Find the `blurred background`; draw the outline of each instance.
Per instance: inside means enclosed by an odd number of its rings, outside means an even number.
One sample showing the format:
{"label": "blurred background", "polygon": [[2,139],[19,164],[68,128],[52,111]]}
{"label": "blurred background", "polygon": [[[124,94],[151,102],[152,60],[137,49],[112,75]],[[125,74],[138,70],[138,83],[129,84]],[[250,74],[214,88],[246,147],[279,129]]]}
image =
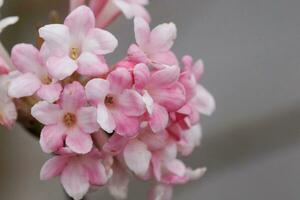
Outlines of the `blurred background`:
{"label": "blurred background", "polygon": [[[202,144],[186,162],[191,166],[208,166],[208,172],[200,181],[192,182],[184,186],[175,187],[174,200],[194,200],[198,199],[213,200],[219,199],[226,200],[269,200],[298,200],[300,196],[300,69],[300,0],[154,0],[150,0],[151,4],[147,8],[153,16],[153,26],[163,22],[175,21],[178,28],[178,37],[173,50],[180,56],[189,53],[196,58],[202,58],[206,65],[203,85],[216,97],[217,109],[211,118],[203,117],[202,122],[204,133]],[[48,157],[42,152],[37,141],[17,126],[10,132],[0,128],[0,199],[13,200],[64,200],[65,198],[58,180],[43,182],[39,180],[39,170]],[[5,30],[1,35],[1,40],[9,50],[14,44],[21,42],[35,43],[38,26],[47,23],[48,13],[55,8],[64,19],[67,12],[67,0],[7,0],[1,11],[1,16],[17,15],[21,17],[18,24]],[[109,29],[119,40],[119,47],[111,61],[122,58],[133,39],[133,23],[121,17]],[[146,199],[146,185],[133,180],[129,190],[129,200]],[[87,199],[112,199],[105,188],[89,195]]]}

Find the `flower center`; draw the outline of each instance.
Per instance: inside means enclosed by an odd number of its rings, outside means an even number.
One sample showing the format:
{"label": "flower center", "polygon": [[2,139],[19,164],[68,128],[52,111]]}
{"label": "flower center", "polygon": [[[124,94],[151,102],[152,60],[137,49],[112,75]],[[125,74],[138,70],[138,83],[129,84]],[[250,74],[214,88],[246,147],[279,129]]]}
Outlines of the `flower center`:
{"label": "flower center", "polygon": [[79,57],[80,53],[80,49],[78,48],[72,47],[70,51],[70,56],[69,54],[70,58],[73,58],[71,59],[75,60]]}
{"label": "flower center", "polygon": [[63,118],[63,119],[64,124],[68,127],[71,127],[75,125],[76,121],[77,120],[75,115],[72,113],[66,113]]}
{"label": "flower center", "polygon": [[46,75],[41,78],[41,82],[46,85],[48,85],[52,82],[51,78],[47,75]]}
{"label": "flower center", "polygon": [[113,96],[109,95],[108,94],[105,98],[105,102],[106,106],[112,106],[114,104],[114,100]]}

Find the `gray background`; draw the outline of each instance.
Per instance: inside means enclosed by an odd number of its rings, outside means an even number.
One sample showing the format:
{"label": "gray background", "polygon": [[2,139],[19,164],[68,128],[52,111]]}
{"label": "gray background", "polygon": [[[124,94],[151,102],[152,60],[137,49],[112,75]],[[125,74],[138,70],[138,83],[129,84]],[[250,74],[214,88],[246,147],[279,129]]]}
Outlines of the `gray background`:
{"label": "gray background", "polygon": [[[204,136],[202,145],[186,162],[192,166],[208,166],[208,172],[203,179],[175,189],[174,200],[194,200],[198,199],[213,200],[219,199],[226,200],[268,200],[298,200],[300,195],[300,92],[300,0],[153,0],[148,8],[153,17],[153,25],[174,20],[178,27],[178,38],[173,50],[181,56],[188,52],[196,58],[201,57],[206,63],[204,84],[216,98],[217,110],[211,118],[203,117]],[[57,179],[47,182],[39,182],[39,169],[48,156],[42,153],[36,140],[23,131],[20,127],[15,127],[11,133],[1,128],[0,145],[1,154],[0,161],[0,199],[15,200],[42,200],[65,199]],[[23,17],[18,25],[5,31],[2,35],[2,41],[8,48],[18,42],[30,42],[35,34],[34,25],[45,22],[45,12],[57,7],[62,13],[66,8],[66,1],[57,0],[49,2],[38,0],[7,0],[2,13],[6,15],[18,14]],[[132,22],[122,18],[109,28],[119,39],[120,46],[116,55],[111,60],[122,58],[128,46],[133,40]],[[130,185],[129,200],[145,199],[146,190],[145,185],[135,181]],[[89,199],[111,199],[105,188],[89,195]]]}

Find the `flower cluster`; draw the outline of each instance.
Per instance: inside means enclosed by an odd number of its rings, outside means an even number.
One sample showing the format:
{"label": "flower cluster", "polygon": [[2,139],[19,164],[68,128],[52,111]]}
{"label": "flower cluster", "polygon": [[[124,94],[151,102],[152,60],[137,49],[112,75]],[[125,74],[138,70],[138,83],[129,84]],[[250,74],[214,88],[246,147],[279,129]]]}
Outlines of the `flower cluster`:
{"label": "flower cluster", "polygon": [[[177,156],[189,156],[201,140],[201,128],[199,124],[199,114],[211,115],[215,107],[214,98],[198,83],[203,73],[203,64],[200,60],[194,63],[190,56],[184,56],[180,62],[171,50],[176,36],[176,26],[172,23],[162,24],[151,30],[148,23],[150,19],[141,5],[147,4],[147,0],[116,0],[96,1],[90,0],[91,8],[81,5],[84,1],[72,1],[73,10],[66,18],[63,24],[52,24],[41,27],[38,32],[44,42],[40,50],[29,44],[18,44],[12,48],[11,60],[16,70],[8,81],[4,81],[7,86],[3,96],[1,89],[1,107],[5,102],[5,111],[10,118],[0,117],[1,124],[11,125],[16,118],[15,108],[12,100],[29,99],[35,103],[31,108],[31,116],[43,125],[40,137],[40,144],[43,151],[54,156],[43,165],[40,176],[42,180],[47,180],[58,175],[67,194],[76,200],[82,199],[91,187],[108,186],[110,193],[117,199],[126,199],[130,175],[146,180],[151,180],[155,183],[150,193],[149,200],[169,200],[172,195],[172,186],[200,178],[205,172],[206,168],[190,169]],[[106,23],[100,16],[105,16],[105,7],[113,3],[129,17],[134,17],[134,28],[136,43],[130,46],[126,57],[109,67],[104,56],[113,52],[118,44],[117,39],[109,32],[99,28]],[[2,68],[0,63],[0,70],[9,73]]]}

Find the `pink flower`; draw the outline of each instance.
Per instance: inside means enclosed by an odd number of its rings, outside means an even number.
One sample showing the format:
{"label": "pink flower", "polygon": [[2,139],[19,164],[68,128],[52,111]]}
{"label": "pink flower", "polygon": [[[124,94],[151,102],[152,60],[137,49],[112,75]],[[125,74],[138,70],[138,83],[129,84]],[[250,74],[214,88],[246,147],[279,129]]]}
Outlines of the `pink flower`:
{"label": "pink flower", "polygon": [[108,72],[108,67],[104,59],[103,55],[113,52],[117,45],[117,39],[110,33],[101,29],[95,28],[95,18],[93,13],[87,6],[80,6],[67,16],[63,25],[61,24],[55,24],[47,25],[39,29],[39,34],[45,41],[42,50],[44,55],[47,59],[47,65],[49,73],[56,79],[61,80],[71,75],[76,71],[81,75],[94,76],[102,75]]}
{"label": "pink flower", "polygon": [[112,162],[106,160],[112,158],[105,158],[97,149],[93,149],[92,151],[87,154],[83,155],[79,155],[72,152],[68,150],[64,150],[57,155],[52,158],[45,163],[41,170],[40,175],[41,180],[47,180],[53,177],[60,176],[60,180],[67,194],[76,200],[81,200],[88,191],[91,186],[101,186],[106,184],[112,173],[110,166],[106,164]]}
{"label": "pink flower", "polygon": [[97,106],[97,120],[102,129],[111,134],[114,130],[118,134],[131,137],[137,134],[139,126],[139,122],[138,117],[142,115],[145,111],[144,104],[140,95],[136,91],[132,89],[132,78],[130,73],[124,68],[118,68],[110,73],[107,78],[107,80],[101,79],[100,78],[94,79],[88,82],[86,86],[86,94],[89,101],[95,106]]}
{"label": "pink flower", "polygon": [[176,38],[177,33],[176,27],[174,23],[165,23],[158,26],[151,31],[149,25],[146,21],[141,18],[134,18],[134,24],[136,44],[131,45],[128,51],[129,58],[136,61],[150,64],[157,68],[161,68],[165,65],[178,65],[177,59],[173,52],[170,50],[173,45],[174,41]]}
{"label": "pink flower", "polygon": [[40,144],[44,152],[49,153],[57,151],[60,148],[64,146],[64,143],[73,151],[80,154],[84,154],[88,152],[92,149],[93,143],[90,134],[98,130],[99,128],[96,121],[96,109],[93,107],[85,107],[86,102],[84,89],[79,82],[73,82],[72,84],[66,85],[58,104],[51,104],[45,101],[42,101],[33,106],[31,112],[32,116],[46,126],[42,130],[40,140]]}
{"label": "pink flower", "polygon": [[200,80],[204,70],[203,63],[200,59],[193,65],[193,59],[189,56],[183,57],[184,71],[180,75],[179,82],[185,87],[187,101],[185,105],[183,106],[176,112],[171,114],[171,118],[181,124],[182,127],[190,127],[195,124],[199,122],[200,114],[210,115],[214,112],[215,108],[215,101],[213,97],[203,86],[198,84],[199,79]]}
{"label": "pink flower", "polygon": [[8,95],[8,87],[12,79],[17,75],[18,75],[18,72],[14,71],[12,72],[7,73],[9,74],[0,74],[0,124],[6,127],[10,128],[15,122],[17,118],[17,112],[16,107],[14,103],[12,98],[9,96]]}
{"label": "pink flower", "polygon": [[176,111],[182,107],[185,103],[185,92],[183,87],[178,81],[180,71],[179,67],[175,66],[167,66],[161,70],[157,70],[151,73],[148,67],[144,64],[139,64],[135,66],[133,72],[134,76],[135,88],[140,91],[143,96],[144,101],[146,105],[149,116],[149,124],[151,128],[154,132],[158,132],[162,130],[167,126],[169,117],[167,112],[172,112]]}
{"label": "pink flower", "polygon": [[12,53],[11,57],[13,63],[17,70],[21,72],[20,76],[16,77],[11,83],[8,91],[10,96],[15,98],[19,98],[23,97],[30,96],[36,93],[40,98],[49,102],[53,102],[58,100],[60,94],[62,89],[61,85],[48,74],[47,69],[40,53],[35,47],[29,44],[18,44],[12,49]]}
{"label": "pink flower", "polygon": [[144,6],[148,5],[149,1],[147,0],[91,0],[90,2],[90,6],[94,12],[96,16],[97,22],[97,26],[100,27],[105,27],[111,23],[120,13],[120,11],[124,14],[126,18],[131,19],[134,17],[140,17],[147,21],[148,23],[151,19],[150,16],[148,12],[144,7]]}

